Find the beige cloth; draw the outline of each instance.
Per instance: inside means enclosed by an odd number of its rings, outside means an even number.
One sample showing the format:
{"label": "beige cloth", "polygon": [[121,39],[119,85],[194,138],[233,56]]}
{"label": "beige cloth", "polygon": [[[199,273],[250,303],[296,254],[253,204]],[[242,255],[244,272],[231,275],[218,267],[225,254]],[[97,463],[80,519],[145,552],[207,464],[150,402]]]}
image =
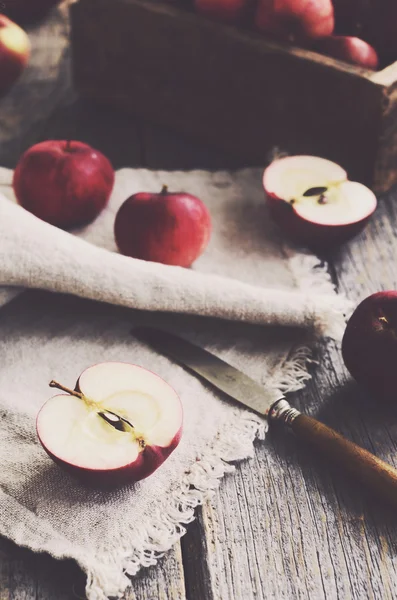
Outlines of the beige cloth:
{"label": "beige cloth", "polygon": [[[300,388],[309,376],[306,367],[311,354],[306,344],[314,332],[338,337],[343,330],[346,301],[336,296],[325,267],[314,257],[285,246],[269,219],[261,187],[261,171],[248,169],[236,173],[218,172],[162,173],[127,169],[118,172],[112,201],[96,222],[73,236],[43,223],[12,202],[11,172],[0,171],[3,192],[10,198],[0,197],[0,297],[3,305],[25,287],[68,293],[81,299],[42,292],[26,293],[0,311],[0,410],[2,414],[0,456],[0,534],[34,550],[48,552],[54,556],[74,558],[88,575],[87,595],[90,600],[103,600],[108,596],[120,597],[130,581],[126,575],[134,575],[140,567],[152,565],[184,532],[183,524],[193,519],[194,509],[218,484],[219,478],[232,467],[227,462],[246,458],[253,453],[252,443],[256,435],[265,435],[265,420],[224,400],[178,366],[147,348],[129,333],[134,323],[160,324],[202,344],[264,384],[287,391]],[[178,391],[184,406],[184,433],[180,446],[154,475],[144,481],[113,492],[92,491],[77,483],[51,462],[38,443],[35,431],[35,415],[50,394],[48,383],[53,377],[72,386],[82,370],[93,363],[111,360],[121,360],[140,364],[160,374]],[[198,195],[208,204],[215,227],[209,248],[191,269],[181,269],[131,259],[117,255],[113,235],[114,217],[119,205],[131,194],[140,190],[158,191],[163,184]],[[139,309],[132,311],[107,305]]]}

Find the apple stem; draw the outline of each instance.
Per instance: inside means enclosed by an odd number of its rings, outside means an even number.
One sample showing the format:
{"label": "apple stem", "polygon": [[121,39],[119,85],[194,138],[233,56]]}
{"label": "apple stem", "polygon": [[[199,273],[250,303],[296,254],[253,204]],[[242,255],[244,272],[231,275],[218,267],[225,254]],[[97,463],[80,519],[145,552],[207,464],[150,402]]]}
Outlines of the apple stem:
{"label": "apple stem", "polygon": [[48,385],[52,388],[56,388],[78,398],[82,399],[83,398],[83,394],[82,393],[75,390],[73,390],[64,386],[53,380]]}
{"label": "apple stem", "polygon": [[66,142],[66,144],[65,148],[66,152],[71,152],[72,148],[71,145],[71,141],[69,138]]}
{"label": "apple stem", "polygon": [[166,195],[168,192],[168,187],[167,185],[163,185],[163,186],[160,193],[162,194],[160,195]]}

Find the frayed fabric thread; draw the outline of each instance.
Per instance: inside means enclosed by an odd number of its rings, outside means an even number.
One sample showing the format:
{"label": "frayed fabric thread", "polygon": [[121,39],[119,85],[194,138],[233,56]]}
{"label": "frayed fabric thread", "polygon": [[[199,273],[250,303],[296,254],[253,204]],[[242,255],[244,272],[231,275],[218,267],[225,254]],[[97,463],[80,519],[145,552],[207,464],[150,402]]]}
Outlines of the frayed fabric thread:
{"label": "frayed fabric thread", "polygon": [[[222,478],[235,470],[234,463],[253,457],[255,439],[264,440],[268,429],[267,419],[247,411],[243,413],[236,410],[232,420],[227,422],[221,429],[211,447],[201,456],[195,462],[179,484],[171,493],[171,498],[167,510],[158,510],[153,517],[151,529],[139,530],[131,527],[124,542],[126,554],[120,570],[120,559],[114,558],[113,569],[107,570],[106,577],[100,568],[92,567],[88,571],[86,592],[88,600],[106,600],[109,596],[103,591],[109,588],[113,598],[121,598],[130,583],[129,577],[134,577],[142,567],[153,566],[186,532],[186,525],[194,520],[196,508],[202,505],[211,498],[219,487]],[[296,280],[297,286],[304,291],[313,291],[324,294],[330,304],[325,320],[323,312],[321,323],[316,322],[316,328],[332,334],[339,338],[351,306],[346,298],[336,296],[335,289],[326,264],[322,264],[317,257],[308,254],[294,255],[290,250],[286,250],[292,275]],[[318,363],[313,357],[313,348],[308,345],[300,345],[293,349],[285,361],[279,366],[268,383],[269,387],[288,393],[302,389],[311,377],[308,367]],[[115,555],[119,554],[120,548],[114,548]]]}

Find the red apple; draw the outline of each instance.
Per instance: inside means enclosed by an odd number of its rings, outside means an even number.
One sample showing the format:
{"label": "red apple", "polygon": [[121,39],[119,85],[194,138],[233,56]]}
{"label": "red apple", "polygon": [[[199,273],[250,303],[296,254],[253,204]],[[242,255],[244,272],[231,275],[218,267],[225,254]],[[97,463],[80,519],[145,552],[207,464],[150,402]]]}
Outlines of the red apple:
{"label": "red apple", "polygon": [[208,17],[213,19],[231,23],[238,23],[244,20],[250,10],[252,4],[251,0],[195,0],[194,4],[197,12],[198,12]]}
{"label": "red apple", "polygon": [[356,37],[342,36],[330,36],[317,42],[315,49],[322,54],[368,69],[377,69],[379,65],[379,59],[376,50],[366,42]]}
{"label": "red apple", "polygon": [[395,400],[397,385],[397,291],[393,290],[373,294],[360,303],[349,320],[345,331],[342,343],[342,355],[347,368],[356,381],[370,390],[376,398]]}
{"label": "red apple", "polygon": [[3,95],[12,86],[22,73],[29,60],[31,47],[28,36],[19,26],[4,15],[0,13],[0,95]]}
{"label": "red apple", "polygon": [[274,161],[264,172],[263,183],[271,216],[292,241],[315,250],[323,250],[346,241],[361,231],[376,208],[377,202],[373,192],[360,183],[348,181],[346,172],[338,165],[328,160],[312,156],[291,156]]}
{"label": "red apple", "polygon": [[165,185],[160,193],[137,193],[126,200],[117,213],[114,230],[116,242],[121,253],[135,258],[188,268],[204,251],[209,241],[211,230],[211,220],[209,212],[204,203],[196,197],[190,194],[182,192],[170,193]]}
{"label": "red apple", "polygon": [[84,482],[98,486],[111,486],[140,480],[149,476],[162,464],[177,446],[181,438],[183,414],[181,402],[173,388],[157,375],[141,367],[127,363],[109,362],[95,365],[85,370],[78,379],[75,391],[53,382],[49,385],[68,393],[55,395],[45,403],[37,416],[37,431],[40,442],[51,458],[59,465]]}
{"label": "red apple", "polygon": [[46,15],[53,6],[59,4],[60,0],[4,0],[4,6],[3,11],[11,18],[20,23],[30,23],[42,18]]}
{"label": "red apple", "polygon": [[334,12],[331,0],[259,0],[255,20],[256,27],[261,31],[265,32],[279,39],[293,41],[301,41],[321,38],[332,34],[334,27]]}
{"label": "red apple", "polygon": [[335,11],[337,22],[337,29],[338,33],[350,35],[356,35],[366,41],[373,46],[381,57],[383,62],[391,62],[397,59],[397,2],[394,0],[333,0],[335,7]]}
{"label": "red apple", "polygon": [[385,62],[392,62],[397,59],[397,4],[395,0],[372,0],[365,2],[368,6],[366,19],[363,26],[363,32],[362,37],[375,47]]}
{"label": "red apple", "polygon": [[42,142],[32,147],[23,154],[14,172],[13,186],[19,204],[39,218],[53,225],[66,229],[84,225],[94,220],[106,205],[113,188],[115,175],[111,164],[105,156],[88,145],[77,141],[57,141]]}

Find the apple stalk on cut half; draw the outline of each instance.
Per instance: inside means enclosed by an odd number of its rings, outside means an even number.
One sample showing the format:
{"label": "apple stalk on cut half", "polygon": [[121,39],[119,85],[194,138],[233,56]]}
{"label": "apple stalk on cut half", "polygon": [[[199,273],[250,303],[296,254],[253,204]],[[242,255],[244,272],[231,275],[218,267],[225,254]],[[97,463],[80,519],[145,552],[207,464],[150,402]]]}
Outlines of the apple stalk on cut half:
{"label": "apple stalk on cut half", "polygon": [[331,161],[316,156],[291,156],[276,160],[267,167],[264,173],[263,184],[267,197],[271,216],[292,241],[316,250],[323,250],[346,241],[361,231],[377,207],[377,199],[373,192],[361,183],[349,181],[345,170]]}
{"label": "apple stalk on cut half", "polygon": [[173,388],[157,375],[141,367],[126,363],[111,362],[97,364],[85,370],[79,378],[73,391],[54,381],[49,385],[66,393],[55,395],[44,404],[37,417],[37,431],[40,442],[50,457],[59,465],[86,483],[99,486],[118,485],[143,479],[153,473],[166,459],[177,446],[181,438],[183,414],[181,402]]}

